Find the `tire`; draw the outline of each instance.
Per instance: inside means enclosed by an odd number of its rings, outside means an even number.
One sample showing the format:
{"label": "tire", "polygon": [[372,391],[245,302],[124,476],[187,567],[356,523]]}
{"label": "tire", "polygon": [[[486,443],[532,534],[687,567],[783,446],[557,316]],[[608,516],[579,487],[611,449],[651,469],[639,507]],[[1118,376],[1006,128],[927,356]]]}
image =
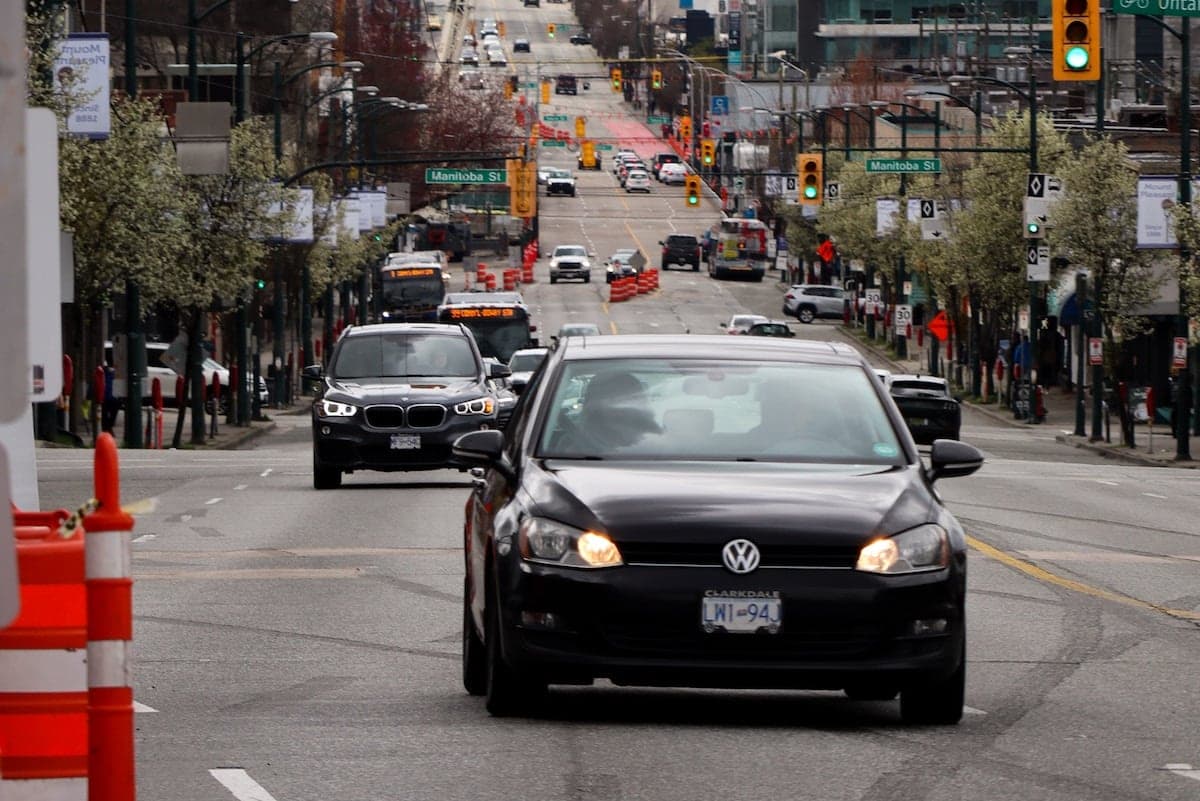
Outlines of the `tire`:
{"label": "tire", "polygon": [[469,594],[469,581],[464,580],[463,605],[462,676],[464,687],[471,696],[485,696],[487,691],[487,656],[484,644],[476,631],[470,607]]}
{"label": "tire", "polygon": [[485,614],[487,623],[486,652],[486,708],[491,715],[497,717],[508,717],[528,712],[544,697],[546,690],[545,685],[520,676],[504,661],[500,641],[498,601],[492,597]]}
{"label": "tire", "polygon": [[342,481],[342,471],[338,468],[325,465],[318,458],[314,444],[313,465],[313,487],[317,490],[326,490],[340,488]]}
{"label": "tire", "polygon": [[557,278],[555,275],[551,275],[550,278],[550,283],[553,284],[557,283]]}
{"label": "tire", "polygon": [[811,307],[807,306],[802,306],[797,309],[796,316],[799,321],[806,324],[811,324],[816,318],[815,310]]}
{"label": "tire", "polygon": [[668,271],[670,265],[666,262],[662,262],[660,266],[660,272],[664,272]]}
{"label": "tire", "polygon": [[922,682],[903,688],[900,694],[900,709],[902,721],[910,725],[955,725],[962,719],[965,691],[965,641],[958,668],[948,676],[930,681]]}
{"label": "tire", "polygon": [[590,276],[585,276],[583,280],[584,283],[586,284],[590,283]]}
{"label": "tire", "polygon": [[699,272],[700,266],[698,262],[696,262],[692,264],[692,271],[695,272]]}

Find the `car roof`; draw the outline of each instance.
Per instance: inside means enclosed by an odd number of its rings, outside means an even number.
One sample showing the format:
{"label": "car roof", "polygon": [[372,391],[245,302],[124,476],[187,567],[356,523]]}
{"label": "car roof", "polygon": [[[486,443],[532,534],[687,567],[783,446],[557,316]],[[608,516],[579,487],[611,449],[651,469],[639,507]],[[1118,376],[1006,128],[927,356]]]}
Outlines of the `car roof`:
{"label": "car roof", "polygon": [[549,348],[543,347],[536,347],[534,348],[529,348],[519,349],[513,352],[512,356],[510,358],[520,355],[545,355],[549,353]]}
{"label": "car roof", "polygon": [[623,334],[567,341],[560,344],[564,359],[629,358],[691,358],[725,360],[735,351],[737,355],[770,361],[782,359],[791,361],[865,365],[864,359],[853,347],[844,343],[792,338],[788,339],[764,337],[732,337],[716,335],[640,334]]}
{"label": "car roof", "polygon": [[891,374],[890,379],[893,382],[903,382],[926,383],[931,385],[944,386],[948,385],[947,379],[940,377],[918,374]]}
{"label": "car roof", "polygon": [[459,324],[435,323],[379,323],[348,327],[343,333],[343,336],[361,336],[392,333],[424,333],[444,335],[461,335],[466,333],[465,329]]}

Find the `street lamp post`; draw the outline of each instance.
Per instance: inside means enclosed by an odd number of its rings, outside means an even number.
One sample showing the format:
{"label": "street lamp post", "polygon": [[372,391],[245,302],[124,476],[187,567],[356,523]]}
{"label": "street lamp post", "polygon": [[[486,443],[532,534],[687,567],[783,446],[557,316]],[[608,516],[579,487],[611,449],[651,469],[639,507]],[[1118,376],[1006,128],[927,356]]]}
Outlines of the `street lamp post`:
{"label": "street lamp post", "polygon": [[216,11],[229,4],[230,0],[220,0],[203,12],[198,13],[196,0],[188,0],[187,11],[187,32],[188,36],[187,51],[188,77],[188,99],[192,102],[197,102],[199,93],[198,80],[197,45],[197,27],[203,20]]}

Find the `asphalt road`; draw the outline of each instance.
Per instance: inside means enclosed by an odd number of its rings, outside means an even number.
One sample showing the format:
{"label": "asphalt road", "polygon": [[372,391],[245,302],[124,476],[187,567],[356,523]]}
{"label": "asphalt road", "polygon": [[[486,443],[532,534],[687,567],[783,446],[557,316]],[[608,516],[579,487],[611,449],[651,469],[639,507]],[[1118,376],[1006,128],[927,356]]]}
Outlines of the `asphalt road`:
{"label": "asphalt road", "polygon": [[[967,799],[1170,801],[1200,797],[1200,699],[1195,674],[1200,661],[1200,486],[1193,471],[1120,465],[1054,442],[1054,430],[1020,428],[968,411],[962,436],[986,450],[988,462],[975,476],[938,485],[971,535],[967,715],[958,727],[903,728],[895,703],[852,702],[837,693],[637,690],[610,687],[555,689],[550,713],[538,719],[493,720],[459,682],[462,567],[461,525],[470,480],[458,471],[351,475],[339,492],[313,492],[308,417],[279,415],[276,428],[246,450],[122,452],[122,496],[138,512],[134,549],[138,796],[177,801],[451,799],[861,799],[865,801]],[[548,285],[543,261],[526,295],[546,336],[565,321],[594,321],[613,333],[664,331],[716,332],[734,311],[778,314],[781,294],[775,283],[726,283],[685,271],[662,274],[662,292],[610,305],[604,282]],[[681,189],[656,186],[649,197],[625,197],[608,171],[580,174],[580,197],[542,199],[542,244],[583,243],[599,257],[635,242],[654,258],[658,240],[671,231],[697,232],[717,217],[715,209],[686,210]],[[39,485],[44,508],[75,507],[90,494],[91,455],[85,451],[39,450]],[[493,13],[508,22],[507,38],[531,37],[536,58],[573,57],[587,49],[546,43],[544,20],[564,18],[566,6],[511,7]],[[602,82],[570,104],[586,110],[596,130],[632,130]],[[801,337],[840,338],[836,324],[795,325]]]}

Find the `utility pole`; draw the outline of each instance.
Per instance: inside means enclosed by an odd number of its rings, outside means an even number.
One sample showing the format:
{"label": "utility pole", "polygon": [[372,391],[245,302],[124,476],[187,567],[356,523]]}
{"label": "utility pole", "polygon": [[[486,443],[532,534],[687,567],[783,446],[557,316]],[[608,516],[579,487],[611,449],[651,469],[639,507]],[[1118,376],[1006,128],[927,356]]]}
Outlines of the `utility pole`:
{"label": "utility pole", "polygon": [[[142,387],[141,380],[145,370],[146,352],[143,333],[141,329],[140,294],[137,282],[133,279],[127,279],[125,289],[125,303],[127,356],[126,361],[128,366],[124,439],[126,446],[130,448],[143,448],[142,425]],[[137,97],[136,19],[137,9],[136,0],[125,0],[125,91],[130,100]]]}

